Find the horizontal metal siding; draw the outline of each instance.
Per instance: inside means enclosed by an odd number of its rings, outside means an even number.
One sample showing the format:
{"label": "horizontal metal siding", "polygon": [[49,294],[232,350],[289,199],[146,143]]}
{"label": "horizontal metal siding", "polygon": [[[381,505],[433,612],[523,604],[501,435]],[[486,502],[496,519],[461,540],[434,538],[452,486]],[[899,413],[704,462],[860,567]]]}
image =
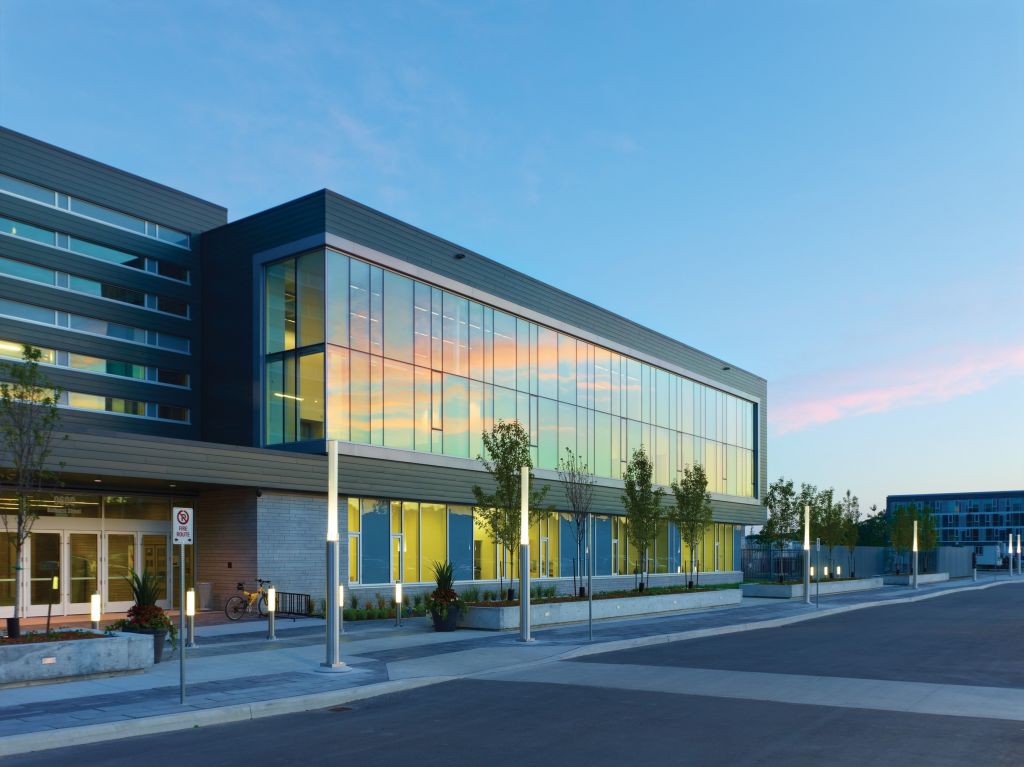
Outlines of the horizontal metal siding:
{"label": "horizontal metal siding", "polygon": [[[60,460],[63,448],[69,445],[71,440],[76,439],[78,433],[94,430],[113,431],[123,434],[125,438],[133,437],[137,439],[162,438],[193,439],[197,436],[196,426],[183,424],[79,410],[61,409],[61,427],[67,433],[71,434],[68,441],[62,441],[54,445],[54,460]],[[108,476],[126,477],[131,476],[115,470],[114,462],[104,461],[108,469],[102,473]],[[95,475],[100,473],[87,468],[81,471],[70,469],[71,463],[66,463],[59,473],[83,473]]]}
{"label": "horizontal metal siding", "polygon": [[0,171],[70,195],[142,217],[154,222],[195,233],[223,224],[227,218],[227,209],[193,196],[45,143],[0,126]]}

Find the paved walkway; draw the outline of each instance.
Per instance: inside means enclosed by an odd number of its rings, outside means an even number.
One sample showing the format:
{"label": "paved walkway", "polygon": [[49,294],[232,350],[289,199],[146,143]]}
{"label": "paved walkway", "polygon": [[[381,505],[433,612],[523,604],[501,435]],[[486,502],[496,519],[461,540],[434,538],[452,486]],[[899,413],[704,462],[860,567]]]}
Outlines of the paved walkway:
{"label": "paved walkway", "polygon": [[[536,630],[533,644],[517,643],[515,634],[466,631],[434,633],[426,618],[407,619],[399,629],[390,621],[347,623],[341,654],[351,670],[347,673],[317,673],[324,654],[324,623],[313,619],[278,621],[277,642],[266,641],[266,622],[250,620],[234,624],[197,627],[197,647],[187,650],[187,702],[179,703],[179,664],[175,653],[144,673],[72,682],[0,690],[0,755],[106,739],[252,718],[258,716],[337,705],[346,701],[472,675],[520,671],[550,661],[628,648],[787,624],[841,612],[934,597],[965,589],[1012,585],[1005,574],[973,583],[969,580],[924,586],[916,592],[901,586],[822,598],[820,607],[793,600],[745,599],[740,606],[632,619],[611,619],[594,624],[594,641],[589,643],[586,624]],[[588,664],[559,664],[560,673],[586,677]],[[723,681],[706,675],[703,683],[710,689]],[[551,674],[554,667],[547,665],[536,673]],[[1024,584],[1024,578],[1015,578],[1013,585]],[[702,672],[689,670],[694,679]]]}

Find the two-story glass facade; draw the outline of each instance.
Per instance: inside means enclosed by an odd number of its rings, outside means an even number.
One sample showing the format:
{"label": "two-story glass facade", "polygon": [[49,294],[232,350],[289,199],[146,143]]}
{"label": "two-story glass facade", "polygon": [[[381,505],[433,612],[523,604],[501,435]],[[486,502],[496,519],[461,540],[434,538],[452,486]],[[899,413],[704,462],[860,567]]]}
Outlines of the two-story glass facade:
{"label": "two-story glass facade", "polygon": [[473,459],[482,453],[481,433],[500,420],[519,420],[530,434],[534,466],[553,470],[568,447],[583,458],[598,477],[619,479],[632,452],[643,445],[653,458],[656,482],[665,485],[681,477],[684,466],[704,465],[712,493],[747,498],[756,496],[756,405],[751,401],[626,355],[328,248],[265,266],[265,320],[264,441],[266,445],[328,439]]}

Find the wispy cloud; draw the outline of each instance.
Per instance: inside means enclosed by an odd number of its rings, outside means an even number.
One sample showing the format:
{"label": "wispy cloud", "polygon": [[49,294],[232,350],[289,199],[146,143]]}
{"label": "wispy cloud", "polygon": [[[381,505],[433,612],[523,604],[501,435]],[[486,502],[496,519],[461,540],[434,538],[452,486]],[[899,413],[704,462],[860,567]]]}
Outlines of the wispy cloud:
{"label": "wispy cloud", "polygon": [[838,371],[798,382],[782,383],[769,410],[769,418],[775,434],[786,434],[833,421],[946,401],[990,388],[1011,378],[1024,375],[1024,342],[999,346],[932,350],[925,359],[908,359],[897,364]]}

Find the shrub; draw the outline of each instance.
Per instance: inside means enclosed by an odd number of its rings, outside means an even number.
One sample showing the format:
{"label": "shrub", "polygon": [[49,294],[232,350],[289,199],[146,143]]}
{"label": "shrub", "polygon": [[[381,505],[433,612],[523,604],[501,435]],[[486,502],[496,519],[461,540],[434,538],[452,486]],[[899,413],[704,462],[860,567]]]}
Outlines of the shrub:
{"label": "shrub", "polygon": [[485,590],[482,597],[484,601],[494,601],[496,596],[496,592],[492,590]]}
{"label": "shrub", "polygon": [[350,599],[352,608],[354,610],[358,609],[360,600],[359,596],[356,594],[352,594]]}
{"label": "shrub", "polygon": [[480,600],[480,591],[478,587],[474,586],[466,588],[462,592],[462,597],[468,602],[476,602]]}
{"label": "shrub", "polygon": [[350,608],[346,608],[342,610],[343,619],[346,621],[354,620],[355,616],[355,610]]}
{"label": "shrub", "polygon": [[385,611],[387,604],[387,598],[383,595],[379,593],[374,595],[378,611]]}
{"label": "shrub", "polygon": [[424,595],[420,593],[412,595],[412,604],[414,609],[418,611],[422,608],[423,601]]}

